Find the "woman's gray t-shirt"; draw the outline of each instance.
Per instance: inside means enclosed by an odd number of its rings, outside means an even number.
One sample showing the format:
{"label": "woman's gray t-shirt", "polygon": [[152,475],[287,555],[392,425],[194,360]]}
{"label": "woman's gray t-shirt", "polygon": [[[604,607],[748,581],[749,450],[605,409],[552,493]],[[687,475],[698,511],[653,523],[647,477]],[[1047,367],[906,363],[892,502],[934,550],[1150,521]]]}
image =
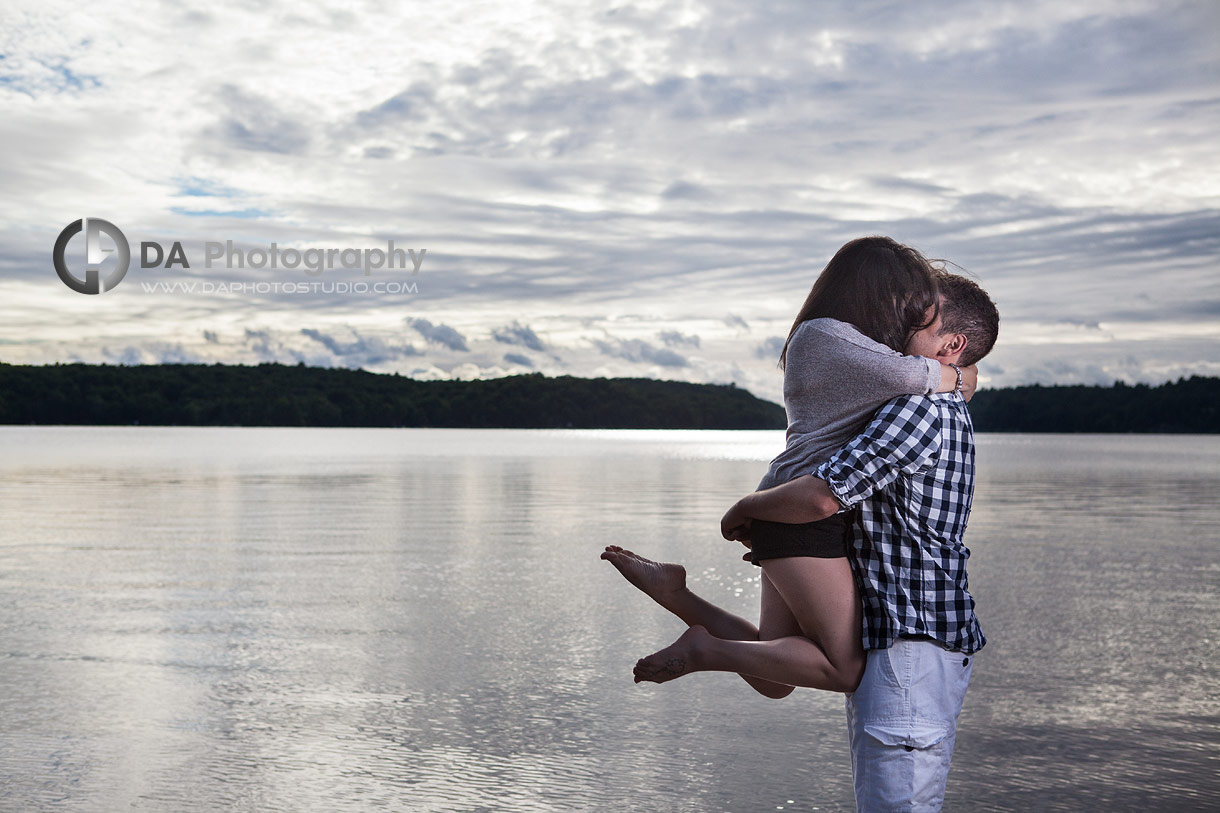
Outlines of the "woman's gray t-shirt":
{"label": "woman's gray t-shirt", "polygon": [[876,410],[896,396],[934,393],[940,386],[941,366],[937,361],[920,356],[905,356],[863,335],[851,324],[828,318],[818,318],[801,323],[788,344],[784,377],[784,399],[788,422],[785,448],[772,462],[757,489],[770,488],[811,472],[861,432]]}

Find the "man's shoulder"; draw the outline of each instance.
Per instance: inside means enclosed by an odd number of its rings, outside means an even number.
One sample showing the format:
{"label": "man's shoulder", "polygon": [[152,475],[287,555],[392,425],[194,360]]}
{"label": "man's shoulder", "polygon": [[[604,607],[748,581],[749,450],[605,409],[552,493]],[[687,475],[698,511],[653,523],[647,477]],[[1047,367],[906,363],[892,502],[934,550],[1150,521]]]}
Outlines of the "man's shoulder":
{"label": "man's shoulder", "polygon": [[876,414],[879,418],[883,414],[894,416],[903,415],[915,415],[924,416],[933,421],[970,422],[967,403],[958,392],[898,396],[881,407]]}
{"label": "man's shoulder", "polygon": [[886,403],[875,413],[872,424],[875,433],[879,432],[891,437],[905,437],[911,445],[938,447],[948,444],[972,443],[973,425],[965,400],[957,393],[937,393],[930,395],[905,395],[899,396]]}
{"label": "man's shoulder", "polygon": [[929,452],[939,446],[944,422],[940,409],[931,397],[920,395],[903,395],[891,400],[878,409],[864,434],[875,439],[883,439],[888,443],[894,443],[906,448],[919,449]]}
{"label": "man's shoulder", "polygon": [[974,452],[974,440],[973,425],[967,403],[959,393],[939,393],[928,396],[917,397],[926,402],[928,410],[935,414],[935,419],[930,418],[929,423],[934,424],[939,438],[938,444],[941,449],[941,453],[953,459],[964,457],[972,459]]}
{"label": "man's shoulder", "polygon": [[930,396],[926,395],[908,395],[899,396],[890,400],[875,412],[875,419],[889,422],[914,420],[929,423],[938,423],[942,416],[942,410],[940,394]]}
{"label": "man's shoulder", "polygon": [[946,427],[952,427],[972,433],[973,427],[967,402],[959,393],[951,392],[949,393],[937,393],[930,396],[925,396],[939,412]]}

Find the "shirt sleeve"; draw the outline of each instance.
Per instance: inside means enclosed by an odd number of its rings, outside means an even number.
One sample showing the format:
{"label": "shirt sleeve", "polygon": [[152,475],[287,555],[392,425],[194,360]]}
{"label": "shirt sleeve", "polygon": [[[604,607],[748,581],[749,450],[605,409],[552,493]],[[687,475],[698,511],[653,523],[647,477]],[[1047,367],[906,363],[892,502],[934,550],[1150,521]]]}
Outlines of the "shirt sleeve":
{"label": "shirt sleeve", "polygon": [[935,360],[921,356],[910,356],[897,353],[889,348],[879,345],[884,351],[867,355],[868,374],[874,382],[879,395],[887,399],[894,398],[904,395],[932,395],[939,389],[941,377],[941,364]]}
{"label": "shirt sleeve", "polygon": [[808,364],[815,364],[824,380],[833,380],[841,386],[848,380],[868,389],[874,403],[879,404],[903,395],[932,395],[940,388],[941,364],[931,358],[905,355],[871,339],[849,325],[844,328],[830,329],[820,320],[810,320],[793,338],[789,351],[789,358],[806,359]]}
{"label": "shirt sleeve", "polygon": [[941,418],[932,401],[922,397],[904,396],[890,401],[879,410],[864,431],[814,471],[813,475],[824,480],[838,501],[845,506],[852,506],[892,483],[901,474],[913,474],[933,461],[940,449]]}

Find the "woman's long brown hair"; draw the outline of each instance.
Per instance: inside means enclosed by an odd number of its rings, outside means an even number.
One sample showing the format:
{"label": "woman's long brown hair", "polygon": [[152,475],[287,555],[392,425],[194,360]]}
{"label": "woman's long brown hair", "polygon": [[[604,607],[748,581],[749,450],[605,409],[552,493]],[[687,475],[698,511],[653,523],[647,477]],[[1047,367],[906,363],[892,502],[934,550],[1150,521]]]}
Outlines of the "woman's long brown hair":
{"label": "woman's long brown hair", "polygon": [[910,335],[934,322],[938,311],[936,268],[920,252],[884,236],[868,236],[849,241],[835,254],[814,283],[793,324],[780,357],[780,368],[785,368],[787,349],[793,335],[803,322],[817,318],[832,318],[851,324],[864,335],[901,353]]}

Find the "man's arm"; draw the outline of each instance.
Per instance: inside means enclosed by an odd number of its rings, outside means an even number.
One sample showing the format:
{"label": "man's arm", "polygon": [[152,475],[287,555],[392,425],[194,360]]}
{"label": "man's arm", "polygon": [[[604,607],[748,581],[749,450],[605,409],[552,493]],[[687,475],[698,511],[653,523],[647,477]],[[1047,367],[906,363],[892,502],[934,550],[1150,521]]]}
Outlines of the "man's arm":
{"label": "man's arm", "polygon": [[722,534],[726,539],[739,540],[748,539],[748,525],[751,518],[791,524],[807,523],[828,517],[838,512],[842,508],[824,480],[807,474],[775,487],[750,494],[738,501],[723,517],[721,523]]}
{"label": "man's arm", "polygon": [[893,482],[902,473],[913,473],[927,464],[940,449],[940,416],[930,400],[919,396],[903,396],[883,405],[863,432],[810,475],[802,476],[776,487],[748,495],[736,503],[721,520],[722,534],[726,539],[748,540],[748,519],[753,518],[786,523],[810,522],[835,514],[841,507],[854,505]]}

